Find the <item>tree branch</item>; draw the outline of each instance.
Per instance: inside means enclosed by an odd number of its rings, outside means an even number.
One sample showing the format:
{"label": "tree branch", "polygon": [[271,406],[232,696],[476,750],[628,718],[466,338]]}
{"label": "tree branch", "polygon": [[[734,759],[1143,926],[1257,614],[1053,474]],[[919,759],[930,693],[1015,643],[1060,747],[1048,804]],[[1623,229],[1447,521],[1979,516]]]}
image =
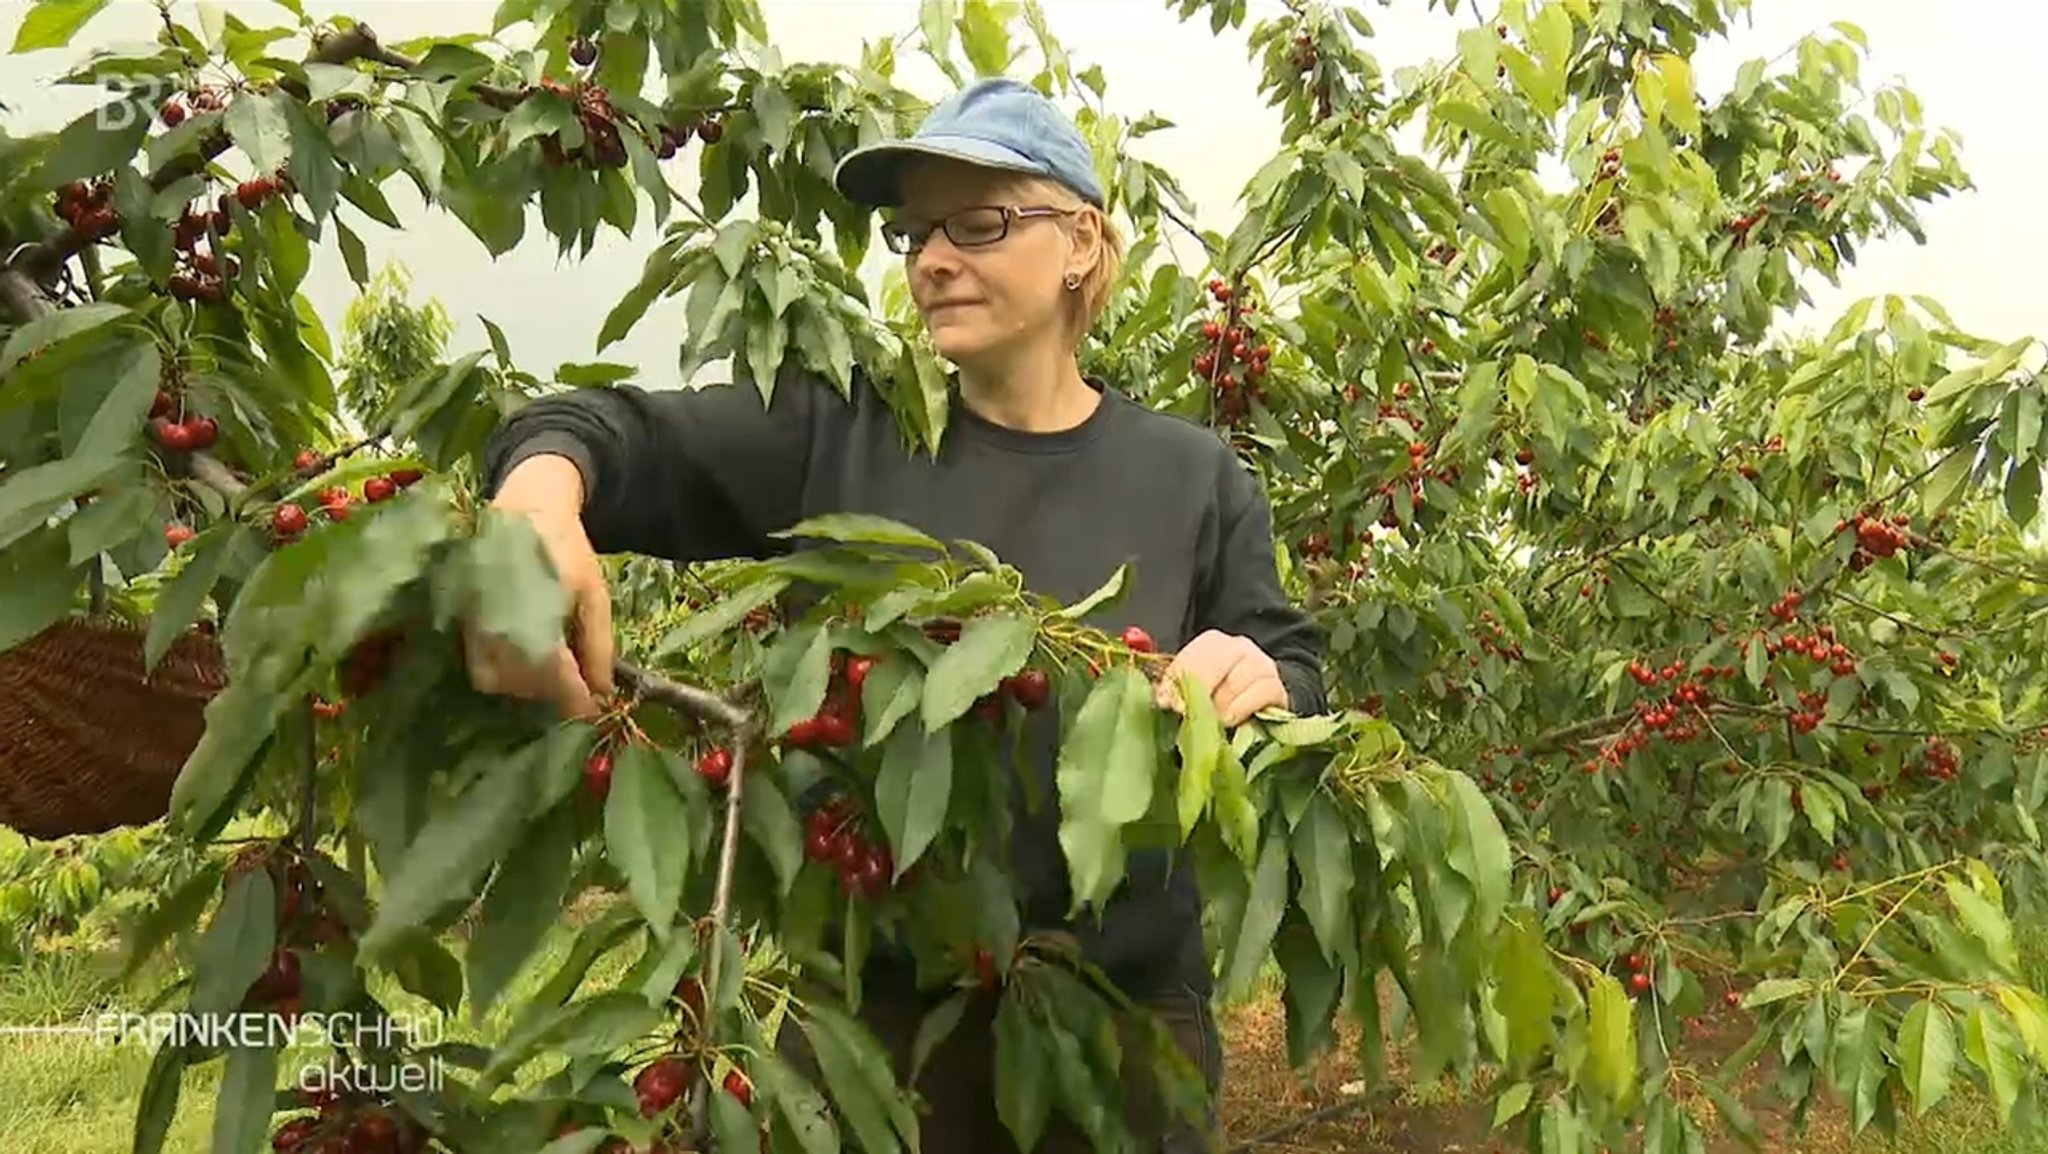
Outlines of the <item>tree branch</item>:
{"label": "tree branch", "polygon": [[[708,690],[673,680],[618,660],[614,665],[614,676],[618,683],[636,695],[666,706],[684,715],[736,730],[746,729],[753,720],[752,714],[735,703]],[[738,781],[737,764],[732,779]],[[736,760],[742,751],[735,749]]]}

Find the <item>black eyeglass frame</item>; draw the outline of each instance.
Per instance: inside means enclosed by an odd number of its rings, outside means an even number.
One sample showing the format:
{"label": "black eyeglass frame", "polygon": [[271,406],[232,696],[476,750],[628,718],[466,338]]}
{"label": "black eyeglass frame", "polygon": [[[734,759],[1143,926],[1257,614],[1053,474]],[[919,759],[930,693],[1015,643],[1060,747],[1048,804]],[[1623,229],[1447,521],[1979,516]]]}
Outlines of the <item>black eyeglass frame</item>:
{"label": "black eyeglass frame", "polygon": [[[1045,205],[1027,206],[1005,205],[973,205],[959,209],[936,222],[924,225],[914,234],[898,220],[887,221],[881,226],[885,246],[893,253],[905,256],[914,255],[924,247],[933,232],[943,230],[949,240],[956,248],[969,249],[985,248],[1000,243],[1008,237],[1013,221],[1045,217],[1062,217],[1074,215],[1078,210]],[[994,237],[964,242],[954,234],[953,225],[958,218],[970,213],[986,213],[992,211],[1000,214],[1001,227]]]}

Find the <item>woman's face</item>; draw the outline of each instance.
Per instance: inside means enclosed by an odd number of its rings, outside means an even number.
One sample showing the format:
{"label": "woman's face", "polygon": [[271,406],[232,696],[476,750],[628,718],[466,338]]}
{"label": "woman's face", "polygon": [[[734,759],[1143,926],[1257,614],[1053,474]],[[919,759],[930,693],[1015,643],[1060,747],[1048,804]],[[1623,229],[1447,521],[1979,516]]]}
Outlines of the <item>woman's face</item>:
{"label": "woman's face", "polygon": [[[1063,279],[1074,265],[1074,244],[1058,216],[1011,219],[1006,237],[990,245],[957,247],[941,228],[933,230],[921,250],[905,256],[908,286],[938,353],[963,368],[995,369],[1021,349],[1045,340],[1062,339],[1069,321]],[[1032,190],[1030,182],[1008,173],[939,158],[922,158],[907,165],[901,179],[902,202],[894,219],[917,230],[933,226],[962,209],[976,206],[1065,207],[1057,198]]]}

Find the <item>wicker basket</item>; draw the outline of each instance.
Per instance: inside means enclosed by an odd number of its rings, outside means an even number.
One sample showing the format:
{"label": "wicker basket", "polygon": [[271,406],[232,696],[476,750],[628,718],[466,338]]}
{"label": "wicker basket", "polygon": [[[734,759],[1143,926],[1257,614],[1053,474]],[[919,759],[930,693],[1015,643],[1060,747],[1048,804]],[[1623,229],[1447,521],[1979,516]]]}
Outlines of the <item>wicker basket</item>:
{"label": "wicker basket", "polygon": [[0,823],[36,838],[52,838],[151,823],[166,816],[173,783],[203,734],[205,705],[225,685],[224,658],[215,638],[194,631],[178,639],[146,680],[143,672],[145,631],[133,624],[73,617],[0,654]]}

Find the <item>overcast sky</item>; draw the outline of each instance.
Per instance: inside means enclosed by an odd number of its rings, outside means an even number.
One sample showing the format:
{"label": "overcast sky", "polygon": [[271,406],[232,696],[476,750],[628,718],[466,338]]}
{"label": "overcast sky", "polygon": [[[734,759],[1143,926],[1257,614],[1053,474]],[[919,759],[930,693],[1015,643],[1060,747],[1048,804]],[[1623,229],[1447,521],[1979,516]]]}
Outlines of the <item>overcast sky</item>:
{"label": "overcast sky", "polygon": [[[2040,124],[2048,83],[2040,55],[2048,39],[2048,3],[2031,0],[1759,0],[1748,24],[1697,62],[1703,92],[1720,91],[1748,57],[1772,56],[1834,20],[1853,20],[1870,38],[1867,84],[1903,77],[1922,98],[1929,123],[1957,129],[1977,191],[1926,210],[1927,246],[1903,239],[1866,251],[1840,291],[1816,282],[1817,316],[1800,320],[1823,325],[1854,297],[1887,292],[1929,294],[1944,303],[1964,329],[2002,339],[2048,334],[2048,296],[2039,289],[2048,259],[2048,143]],[[1140,154],[1176,173],[1199,206],[1203,226],[1228,228],[1236,194],[1277,142],[1277,117],[1260,102],[1239,31],[1212,37],[1204,21],[1181,25],[1163,0],[1042,0],[1052,27],[1079,66],[1101,65],[1113,109],[1135,116],[1153,110],[1179,125],[1140,141]],[[454,219],[416,213],[409,182],[395,179],[384,187],[410,227],[402,232],[361,221],[373,266],[395,256],[412,270],[418,292],[439,298],[457,320],[456,349],[482,346],[481,312],[503,326],[521,363],[545,376],[559,362],[590,359],[604,314],[636,277],[653,230],[627,239],[606,231],[585,260],[556,260],[551,239],[494,260]],[[861,43],[916,28],[918,0],[762,0],[773,40],[786,58],[856,62]],[[0,57],[0,99],[14,110],[6,123],[16,133],[57,127],[95,104],[91,95],[41,84],[64,65],[66,52]],[[371,0],[335,5],[309,1],[304,7],[317,17],[342,11],[360,17],[388,39],[487,30],[495,0]],[[1371,49],[1388,70],[1450,52],[1454,22],[1417,0],[1397,0],[1391,10],[1365,4],[1379,34]],[[603,358],[639,365],[650,385],[673,380],[681,305],[671,300]],[[151,36],[155,9],[139,0],[116,0],[79,39],[92,47]],[[305,289],[335,332],[354,288],[333,247],[318,256]],[[902,82],[932,96],[944,91],[935,71],[905,55]],[[0,0],[0,47],[11,44],[28,4]],[[274,22],[283,11],[269,4],[235,0],[226,7],[252,22]],[[687,188],[690,166],[677,164],[671,177]],[[1279,7],[1275,0],[1253,0],[1254,13]],[[542,236],[536,208],[528,237]],[[191,24],[195,5],[179,3]]]}

